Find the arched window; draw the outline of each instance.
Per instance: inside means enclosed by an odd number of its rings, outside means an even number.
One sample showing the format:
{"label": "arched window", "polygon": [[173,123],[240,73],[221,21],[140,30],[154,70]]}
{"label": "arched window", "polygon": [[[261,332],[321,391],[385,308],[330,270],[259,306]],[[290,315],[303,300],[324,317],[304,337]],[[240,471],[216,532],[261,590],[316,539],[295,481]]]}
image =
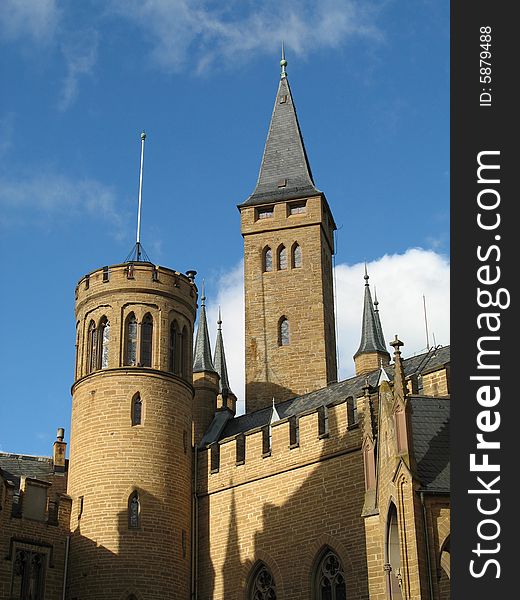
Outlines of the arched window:
{"label": "arched window", "polygon": [[178,373],[177,366],[177,356],[179,343],[178,334],[178,323],[174,320],[170,326],[169,354],[169,371],[174,373]]}
{"label": "arched window", "polygon": [[389,591],[389,598],[392,600],[402,600],[402,595],[401,590],[402,580],[400,550],[397,509],[393,501],[390,505],[387,518],[387,528],[385,554],[386,558],[385,565],[385,571],[387,575],[387,588]]}
{"label": "arched window", "polygon": [[107,317],[103,316],[101,320],[98,329],[98,349],[99,347],[98,368],[103,369],[108,368],[108,352],[110,328],[110,324]]}
{"label": "arched window", "polygon": [[295,243],[292,248],[292,268],[300,268],[302,265],[302,253],[301,246],[297,243]]}
{"label": "arched window", "polygon": [[126,320],[125,331],[125,355],[124,364],[130,366],[137,366],[137,320],[133,312],[129,314]]}
{"label": "arched window", "polygon": [[285,247],[286,246],[281,245],[278,249],[278,268],[279,270],[283,270],[287,269],[287,251]]}
{"label": "arched window", "polygon": [[346,600],[346,592],[345,575],[341,561],[335,552],[329,548],[322,551],[322,555],[317,565],[314,576],[314,592],[316,600]]}
{"label": "arched window", "polygon": [[276,600],[277,597],[276,592],[276,586],[275,581],[268,567],[262,562],[260,562],[253,571],[248,591],[248,600]]}
{"label": "arched window", "polygon": [[263,252],[263,271],[266,272],[271,272],[273,269],[273,258],[272,251],[270,247],[266,247]]}
{"label": "arched window", "polygon": [[144,367],[152,367],[152,349],[153,327],[153,318],[148,312],[144,317],[142,322],[141,331],[140,365]]}
{"label": "arched window", "polygon": [[94,371],[96,367],[96,328],[95,323],[92,319],[89,324],[87,338],[87,373],[90,373]]}
{"label": "arched window", "polygon": [[138,392],[132,399],[131,414],[131,418],[132,426],[134,426],[142,424],[142,401]]}
{"label": "arched window", "polygon": [[134,491],[129,497],[128,506],[128,525],[130,529],[134,529],[139,528],[140,522],[140,505],[138,492]]}
{"label": "arched window", "polygon": [[286,317],[281,317],[279,324],[279,328],[278,335],[279,339],[278,344],[281,346],[289,345],[290,338],[289,333],[289,322]]}
{"label": "arched window", "polygon": [[187,378],[189,374],[189,367],[190,363],[189,358],[189,350],[190,346],[189,341],[188,330],[186,326],[184,326],[182,332],[182,340],[181,363],[180,373],[183,377]]}

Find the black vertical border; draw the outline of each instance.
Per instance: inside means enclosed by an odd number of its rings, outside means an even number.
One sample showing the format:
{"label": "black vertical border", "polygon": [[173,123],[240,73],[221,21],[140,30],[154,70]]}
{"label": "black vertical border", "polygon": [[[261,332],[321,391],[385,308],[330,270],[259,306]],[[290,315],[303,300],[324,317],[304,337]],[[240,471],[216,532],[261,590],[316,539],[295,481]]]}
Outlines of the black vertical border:
{"label": "black vertical border", "polygon": [[[518,112],[519,101],[513,89],[520,87],[519,50],[520,26],[513,16],[516,3],[503,0],[451,0],[451,243],[452,261],[451,282],[452,410],[451,451],[452,460],[451,567],[452,599],[457,600],[501,599],[518,596],[513,580],[514,541],[520,531],[514,483],[520,482],[520,469],[516,462],[520,460],[519,393],[515,384],[520,372],[520,327],[518,321],[515,282],[519,275],[520,219],[515,217],[520,205],[520,155],[517,145],[520,123]],[[489,451],[489,461],[500,465],[500,473],[476,473],[470,471],[469,454],[476,452],[477,414],[483,409],[476,400],[477,389],[484,383],[470,380],[470,376],[484,373],[477,370],[477,340],[487,332],[478,329],[477,318],[481,312],[498,312],[500,316],[499,344],[494,347],[500,350],[499,364],[501,400],[496,408],[501,420],[499,429],[487,438],[500,441],[500,450]],[[484,231],[477,226],[477,195],[483,186],[477,183],[477,157],[480,151],[500,150],[500,184],[493,186],[500,194],[500,227],[493,231]],[[501,278],[497,285],[487,287],[491,291],[504,287],[512,294],[509,308],[479,309],[477,298],[478,281],[477,269],[488,263],[494,274],[499,266]],[[488,481],[500,474],[499,494],[482,494],[482,508],[496,507],[496,498],[500,498],[500,510],[496,515],[487,516],[480,513],[477,506],[478,495],[469,495],[468,490],[478,488],[477,475]],[[491,26],[491,84],[480,82],[480,27]],[[496,519],[502,529],[496,540],[480,540],[477,530],[480,521],[487,518]],[[487,248],[496,243],[500,249],[500,260],[495,250],[487,262],[478,261],[477,247]],[[470,561],[475,559],[474,570],[481,573],[487,559],[496,559],[500,565],[500,577],[496,578],[498,569],[495,564],[489,564],[480,578],[470,574]],[[492,95],[492,107],[479,105],[480,93],[490,86]],[[488,524],[481,531],[490,536],[495,526]],[[476,555],[478,542],[489,554]]]}

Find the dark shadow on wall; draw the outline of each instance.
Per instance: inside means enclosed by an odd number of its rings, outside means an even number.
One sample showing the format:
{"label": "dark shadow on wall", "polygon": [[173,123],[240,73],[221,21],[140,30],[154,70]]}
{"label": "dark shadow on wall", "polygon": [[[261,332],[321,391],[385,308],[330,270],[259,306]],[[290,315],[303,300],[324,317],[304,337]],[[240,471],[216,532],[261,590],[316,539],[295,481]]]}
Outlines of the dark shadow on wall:
{"label": "dark shadow on wall", "polygon": [[[209,529],[200,540],[199,562],[203,567],[199,573],[199,600],[244,600],[253,575],[261,562],[268,566],[276,586],[276,598],[286,600],[303,600],[312,598],[313,570],[325,548],[331,548],[339,557],[345,574],[347,599],[352,600],[368,600],[367,563],[364,522],[361,516],[364,499],[364,475],[361,451],[361,429],[357,427],[340,432],[333,412],[329,419],[330,436],[336,436],[334,454],[329,453],[328,440],[315,440],[323,446],[319,460],[289,472],[265,478],[277,482],[273,489],[291,486],[290,479],[292,473],[302,478],[302,482],[282,505],[276,503],[276,491],[272,495],[272,499],[264,503],[260,511],[248,508],[248,498],[253,504],[255,495],[262,494],[262,481],[231,487],[229,507],[225,514],[217,515],[209,509],[211,500],[206,495],[201,498],[201,518],[208,524],[211,515],[211,528],[217,528],[226,536],[227,542],[221,574],[215,572],[218,567],[212,563],[209,545]],[[241,533],[252,519],[259,523],[253,542],[253,551],[247,551]],[[213,573],[213,577],[203,581],[206,571]],[[247,552],[253,560],[242,560]],[[274,454],[264,460],[277,460]]]}
{"label": "dark shadow on wall", "polygon": [[128,509],[117,513],[117,526],[114,530],[111,550],[86,537],[81,530],[81,518],[77,522],[77,526],[71,537],[67,593],[67,600],[127,600],[133,596],[137,600],[176,598],[184,600],[189,599],[190,561],[191,553],[189,531],[184,532],[179,524],[174,522],[171,527],[166,528],[157,516],[165,513],[164,503],[153,495],[139,488],[139,501],[140,507],[138,527],[130,526]]}

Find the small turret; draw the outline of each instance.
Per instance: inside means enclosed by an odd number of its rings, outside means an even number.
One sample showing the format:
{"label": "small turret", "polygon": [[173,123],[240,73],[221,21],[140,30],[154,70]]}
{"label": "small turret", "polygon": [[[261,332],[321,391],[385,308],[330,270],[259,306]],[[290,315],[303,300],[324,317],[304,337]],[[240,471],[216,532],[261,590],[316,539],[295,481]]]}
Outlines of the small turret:
{"label": "small turret", "polygon": [[211,348],[208,330],[205,303],[206,299],[203,282],[201,293],[201,304],[194,351],[193,372],[193,383],[195,390],[193,410],[193,443],[198,444],[211,423],[213,419],[217,405],[217,394],[219,390],[219,375],[216,370],[211,357]]}
{"label": "small turret", "polygon": [[388,365],[390,361],[390,356],[385,346],[381,323],[379,316],[377,297],[374,303],[372,301],[366,264],[365,265],[365,285],[361,340],[359,348],[354,357],[356,371],[356,375],[370,372],[375,370],[382,365]]}
{"label": "small turret", "polygon": [[220,378],[217,400],[217,409],[229,409],[234,415],[236,412],[236,397],[230,387],[226,361],[222,331],[222,323],[220,307],[219,308],[219,315],[217,323],[218,326],[214,358],[214,366]]}

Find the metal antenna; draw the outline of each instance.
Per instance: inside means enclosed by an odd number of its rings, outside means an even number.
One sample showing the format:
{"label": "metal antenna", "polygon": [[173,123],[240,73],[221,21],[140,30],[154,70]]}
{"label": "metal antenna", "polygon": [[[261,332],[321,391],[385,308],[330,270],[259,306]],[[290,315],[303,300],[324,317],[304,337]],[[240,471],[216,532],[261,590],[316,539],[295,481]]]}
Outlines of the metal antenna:
{"label": "metal antenna", "polygon": [[427,316],[426,303],[425,296],[423,293],[423,304],[424,312],[425,326],[426,334],[427,348],[429,351],[430,346],[429,342],[428,325]]}
{"label": "metal antenna", "polygon": [[144,131],[141,134],[141,148],[140,169],[139,186],[138,207],[137,224],[136,247],[136,259],[139,263],[141,254],[140,234],[141,218],[142,194],[143,173],[144,155],[144,149],[146,134]]}

